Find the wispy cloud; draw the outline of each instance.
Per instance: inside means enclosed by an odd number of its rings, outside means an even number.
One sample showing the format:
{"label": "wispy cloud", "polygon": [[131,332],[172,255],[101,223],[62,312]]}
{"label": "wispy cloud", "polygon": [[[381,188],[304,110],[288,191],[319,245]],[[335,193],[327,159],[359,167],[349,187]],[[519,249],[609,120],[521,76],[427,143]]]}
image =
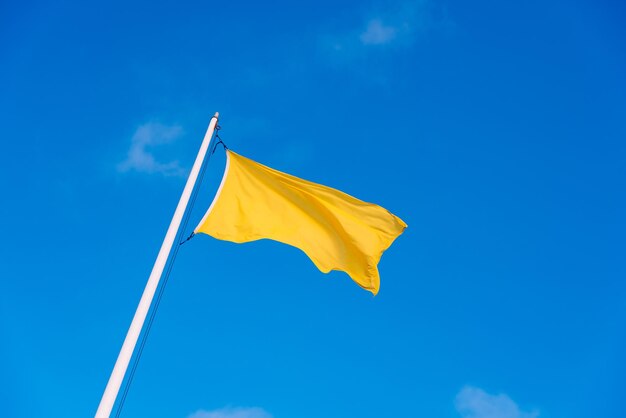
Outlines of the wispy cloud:
{"label": "wispy cloud", "polygon": [[374,48],[393,47],[407,47],[412,45],[420,36],[429,31],[452,26],[451,22],[443,8],[429,0],[416,0],[412,1],[402,1],[388,4],[374,12],[366,14],[367,18],[363,19],[359,25],[342,33],[331,36],[325,35],[326,43],[334,53],[358,55]]}
{"label": "wispy cloud", "polygon": [[361,33],[359,37],[361,42],[365,45],[382,45],[391,42],[396,37],[398,30],[396,27],[384,24],[378,17],[369,21],[364,32]]}
{"label": "wispy cloud", "polygon": [[165,125],[158,123],[151,122],[139,126],[131,138],[131,144],[126,159],[117,165],[118,172],[124,172],[133,171],[150,174],[155,173],[161,174],[167,176],[182,176],[186,173],[177,160],[166,162],[161,162],[157,160],[151,149],[156,146],[172,142],[182,135],[183,129],[177,125]]}
{"label": "wispy cloud", "polygon": [[471,386],[466,386],[457,394],[454,405],[462,418],[535,418],[539,416],[539,413],[535,411],[528,412],[522,411],[514,401],[510,397],[505,394],[498,394],[496,395],[490,394],[479,388]]}
{"label": "wispy cloud", "polygon": [[210,411],[200,410],[188,416],[188,418],[272,418],[272,415],[267,412],[262,408],[254,407],[247,408],[243,407],[236,407],[234,408],[229,407]]}

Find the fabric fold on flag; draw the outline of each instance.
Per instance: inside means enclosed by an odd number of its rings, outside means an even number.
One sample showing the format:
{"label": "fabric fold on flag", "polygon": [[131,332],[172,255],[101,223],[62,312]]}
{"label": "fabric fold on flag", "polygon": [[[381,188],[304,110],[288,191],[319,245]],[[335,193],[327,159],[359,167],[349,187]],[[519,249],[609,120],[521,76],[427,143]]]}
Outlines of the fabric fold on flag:
{"label": "fabric fold on flag", "polygon": [[380,206],[359,200],[338,190],[283,173],[227,150],[227,162],[222,181],[212,203],[194,232],[208,234],[218,239],[241,243],[264,239],[270,239],[299,248],[310,258],[320,271],[327,273],[334,269],[344,271],[360,286],[376,295],[379,291],[380,281],[378,263],[383,253],[404,230],[407,226],[402,220]]}

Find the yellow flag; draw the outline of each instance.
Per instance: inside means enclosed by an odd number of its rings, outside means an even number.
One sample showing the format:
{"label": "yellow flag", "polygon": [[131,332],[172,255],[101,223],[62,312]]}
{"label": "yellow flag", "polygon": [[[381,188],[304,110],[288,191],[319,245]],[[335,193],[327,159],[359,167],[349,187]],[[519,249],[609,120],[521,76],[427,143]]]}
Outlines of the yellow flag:
{"label": "yellow flag", "polygon": [[379,275],[377,265],[383,253],[407,226],[403,221],[380,206],[364,202],[335,189],[301,179],[265,166],[227,150],[227,162],[223,178],[214,200],[194,232],[207,234],[219,239],[241,243],[267,238],[297,247],[306,253],[316,266],[324,273],[334,270],[343,270],[360,286],[376,295],[379,289]]}

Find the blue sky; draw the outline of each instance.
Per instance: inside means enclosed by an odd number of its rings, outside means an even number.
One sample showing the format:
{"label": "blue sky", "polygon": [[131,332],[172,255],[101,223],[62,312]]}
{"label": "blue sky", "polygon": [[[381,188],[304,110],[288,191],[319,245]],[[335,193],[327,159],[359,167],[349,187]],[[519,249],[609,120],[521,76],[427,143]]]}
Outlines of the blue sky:
{"label": "blue sky", "polygon": [[[300,250],[268,241],[238,245],[200,236],[185,244],[178,256],[123,411],[123,417],[211,418],[370,417],[488,418],[623,417],[626,367],[626,222],[626,78],[626,9],[619,1],[469,2],[425,0],[372,2],[85,2],[4,2],[0,7],[1,230],[0,261],[0,415],[11,418],[93,416],[211,115],[219,110],[222,139],[236,152],[283,171],[331,186],[390,209],[410,226],[380,261],[381,291],[375,299],[340,272],[322,275]],[[224,167],[224,154],[218,149],[211,161],[189,224],[196,224],[212,199]]]}

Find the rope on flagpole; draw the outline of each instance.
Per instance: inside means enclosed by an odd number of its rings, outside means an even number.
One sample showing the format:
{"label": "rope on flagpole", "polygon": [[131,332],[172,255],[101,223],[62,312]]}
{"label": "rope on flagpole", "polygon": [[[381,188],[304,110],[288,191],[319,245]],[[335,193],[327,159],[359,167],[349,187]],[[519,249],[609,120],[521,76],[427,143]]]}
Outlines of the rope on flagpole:
{"label": "rope on flagpole", "polygon": [[223,141],[219,135],[219,132],[218,132],[221,128],[220,126],[216,126],[215,137],[215,138],[219,140],[217,141],[213,149],[212,154],[215,153],[216,147],[217,149],[217,145],[221,144],[223,147],[223,148],[225,151],[229,149]]}
{"label": "rope on flagpole", "polygon": [[[215,138],[219,141],[215,143],[207,161],[207,165],[210,158],[210,156],[214,154],[216,150],[218,145],[222,145],[225,151],[229,149],[227,145],[223,141],[219,135],[217,131],[221,129],[221,126],[216,126]],[[179,246],[184,244],[190,240],[195,236],[195,232],[192,232],[187,238],[179,243]],[[192,197],[192,203],[192,208],[196,198],[196,193],[194,193]],[[202,171],[200,175],[200,184],[204,175],[204,171]],[[186,228],[187,220],[186,220],[183,228],[183,232]]]}
{"label": "rope on flagpole", "polygon": [[215,137],[220,140],[213,145],[213,150],[208,156],[200,171],[198,182],[192,193],[189,206],[183,218],[182,227],[179,232],[177,238],[179,244],[174,246],[173,253],[168,263],[167,269],[159,289],[158,294],[145,330],[141,338],[141,343],[133,361],[133,364],[126,383],[116,411],[115,417],[119,418],[125,401],[127,396],[142,354],[152,326],[166,286],[178,252],[181,245],[190,240],[196,234],[192,233],[185,241],[180,241],[180,236],[184,236],[185,231],[192,211],[207,167],[210,161],[211,156],[214,154],[218,144],[222,144],[225,150],[228,149],[216,132],[222,128],[218,125],[215,130]]}

